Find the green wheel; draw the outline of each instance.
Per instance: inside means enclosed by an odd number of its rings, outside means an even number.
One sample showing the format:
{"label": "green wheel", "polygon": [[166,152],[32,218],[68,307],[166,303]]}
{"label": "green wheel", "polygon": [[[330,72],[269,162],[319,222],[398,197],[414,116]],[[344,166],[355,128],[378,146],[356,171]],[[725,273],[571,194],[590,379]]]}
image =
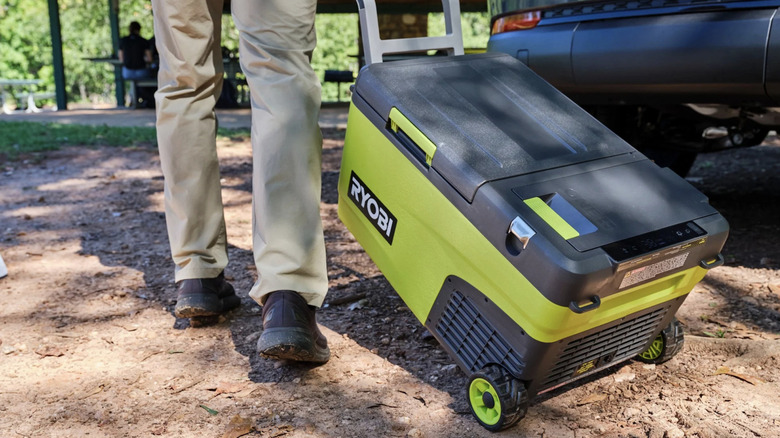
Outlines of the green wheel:
{"label": "green wheel", "polygon": [[523,418],[526,412],[528,403],[527,391],[523,383],[515,378],[501,367],[493,365],[481,370],[470,377],[467,387],[467,397],[472,413],[482,426],[491,431],[498,431],[510,427]]}
{"label": "green wheel", "polygon": [[675,317],[666,328],[662,330],[651,343],[648,349],[638,355],[637,359],[645,363],[660,364],[669,360],[681,351],[684,344],[684,334],[682,326]]}

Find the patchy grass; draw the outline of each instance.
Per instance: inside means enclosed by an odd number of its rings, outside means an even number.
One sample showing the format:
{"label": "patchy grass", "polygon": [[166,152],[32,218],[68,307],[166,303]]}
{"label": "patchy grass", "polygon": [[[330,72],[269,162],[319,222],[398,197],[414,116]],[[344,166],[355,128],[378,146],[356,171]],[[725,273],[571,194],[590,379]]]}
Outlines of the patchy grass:
{"label": "patchy grass", "polygon": [[[64,146],[149,146],[156,147],[157,143],[155,127],[127,127],[95,126],[49,123],[27,122],[8,122],[2,121],[0,125],[0,156],[11,160],[16,159],[21,155],[56,150]],[[219,129],[218,136],[232,139],[249,137],[249,129]]]}
{"label": "patchy grass", "polygon": [[0,153],[12,159],[17,157],[21,154],[56,150],[64,146],[115,146],[156,145],[156,134],[154,128],[144,127],[124,127],[92,126],[50,123],[24,122],[0,122]]}

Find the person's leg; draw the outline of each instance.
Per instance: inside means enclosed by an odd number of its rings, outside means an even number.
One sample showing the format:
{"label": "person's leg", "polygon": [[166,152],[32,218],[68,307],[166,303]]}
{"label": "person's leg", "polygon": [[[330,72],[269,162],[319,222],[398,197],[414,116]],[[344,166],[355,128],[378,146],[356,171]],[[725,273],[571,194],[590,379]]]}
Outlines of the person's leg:
{"label": "person's leg", "polygon": [[[155,87],[144,86],[139,88],[137,97],[140,104],[145,108],[155,108],[154,98],[154,94],[157,88]],[[156,78],[152,74],[151,70],[147,68],[138,70],[139,79],[145,79]]]}
{"label": "person's leg", "polygon": [[228,262],[218,160],[216,152],[216,135],[217,123],[214,107],[222,86],[222,61],[220,47],[222,0],[153,0],[155,32],[160,58],[157,94],[157,134],[162,168],[165,179],[165,208],[168,233],[179,291],[176,314],[183,317],[198,316],[198,306],[204,307],[202,314],[212,314],[225,310],[220,305],[224,297],[230,297],[230,306],[237,305],[237,299],[221,275]]}
{"label": "person's leg", "polygon": [[322,139],[318,124],[320,101],[320,84],[309,63],[316,43],[314,24],[316,0],[232,0],[233,17],[240,34],[240,61],[251,91],[253,163],[253,248],[259,278],[249,295],[263,305],[263,332],[258,341],[258,353],[265,357],[324,363],[330,355],[326,339],[316,325],[315,308],[322,305],[327,289],[327,274],[323,230],[319,212],[321,181],[321,153]]}
{"label": "person's leg", "polygon": [[240,61],[251,91],[253,164],[253,247],[259,278],[249,295],[259,302],[264,302],[267,294],[279,290],[296,290],[312,306],[320,307],[327,291],[327,274],[322,224],[319,211],[321,184],[321,135],[318,124],[320,101],[320,83],[309,62],[316,43],[314,24],[316,0],[233,0],[232,5],[233,17],[240,34]]}
{"label": "person's leg", "polygon": [[[136,87],[134,86],[135,82],[131,82],[130,93],[130,98],[133,108],[140,103],[147,108],[154,108],[154,93],[157,89],[143,86]],[[150,78],[152,77],[149,69],[130,69],[123,66],[122,71],[123,79],[131,81]]]}
{"label": "person's leg", "polygon": [[[136,106],[138,99],[138,91],[135,86],[135,82],[132,80],[137,79],[136,70],[130,69],[126,66],[122,66],[122,76],[125,81],[129,81],[128,98],[129,96],[130,106],[131,108]],[[123,106],[127,102],[122,102]]]}

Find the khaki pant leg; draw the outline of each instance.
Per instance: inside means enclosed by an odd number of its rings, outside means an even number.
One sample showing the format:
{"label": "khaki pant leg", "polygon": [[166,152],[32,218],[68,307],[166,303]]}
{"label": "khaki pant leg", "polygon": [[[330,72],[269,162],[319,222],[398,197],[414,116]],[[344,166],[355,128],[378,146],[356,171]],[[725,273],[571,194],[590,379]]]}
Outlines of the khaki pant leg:
{"label": "khaki pant leg", "polygon": [[222,0],[153,0],[155,36],[160,57],[159,86],[156,96],[157,122],[157,134],[162,168],[165,179],[165,211],[171,250],[176,269],[176,281],[192,278],[214,278],[227,266],[226,237],[216,145],[217,122],[214,108],[221,90],[223,66],[220,47]]}
{"label": "khaki pant leg", "polygon": [[320,84],[309,63],[316,44],[314,25],[316,0],[232,0],[233,17],[240,34],[240,61],[251,91],[253,164],[253,250],[259,278],[249,295],[261,303],[265,295],[275,290],[293,290],[299,292],[312,306],[321,306],[327,290],[327,272],[322,224],[319,212],[321,181],[321,157],[322,139],[318,124],[320,101]]}

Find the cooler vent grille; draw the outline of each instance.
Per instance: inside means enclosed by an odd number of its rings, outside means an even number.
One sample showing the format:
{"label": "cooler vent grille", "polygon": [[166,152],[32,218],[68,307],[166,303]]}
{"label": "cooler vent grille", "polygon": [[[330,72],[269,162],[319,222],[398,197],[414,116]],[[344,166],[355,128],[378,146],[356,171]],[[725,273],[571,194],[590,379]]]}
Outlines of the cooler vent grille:
{"label": "cooler vent grille", "polygon": [[571,341],[567,345],[559,357],[555,365],[543,382],[541,389],[545,389],[557,386],[568,381],[577,376],[583,366],[592,361],[592,367],[588,367],[594,370],[633,356],[641,352],[643,347],[647,344],[658,329],[669,308],[665,307],[623,322],[614,326]]}
{"label": "cooler vent grille", "polygon": [[460,292],[454,291],[435,329],[440,338],[472,373],[484,368],[488,364],[502,364],[511,372],[518,372],[524,368],[524,364],[517,353],[479,312],[471,301],[466,298]]}

